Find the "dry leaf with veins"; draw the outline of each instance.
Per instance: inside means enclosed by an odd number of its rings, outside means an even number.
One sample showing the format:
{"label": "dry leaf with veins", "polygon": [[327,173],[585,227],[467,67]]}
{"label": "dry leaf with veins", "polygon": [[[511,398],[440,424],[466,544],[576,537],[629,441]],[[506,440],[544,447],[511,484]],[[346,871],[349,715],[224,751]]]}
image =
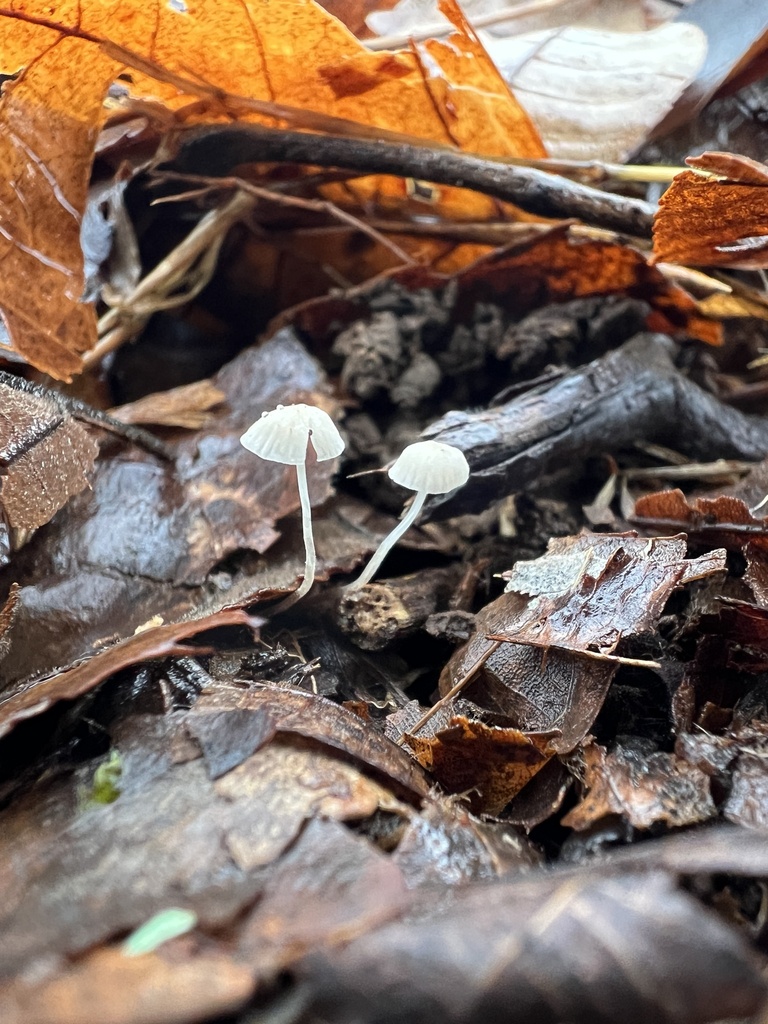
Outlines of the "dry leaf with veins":
{"label": "dry leaf with veins", "polygon": [[[24,70],[14,82],[6,85],[0,104],[0,156],[6,171],[0,189],[0,253],[5,271],[0,286],[0,306],[14,352],[58,379],[70,379],[81,367],[81,357],[97,340],[93,308],[79,302],[85,281],[79,235],[96,138],[103,119],[102,100],[111,81],[129,65],[132,97],[155,99],[176,110],[190,102],[182,87],[194,74],[202,85],[188,84],[189,93],[206,95],[210,106],[203,119],[221,119],[222,105],[213,101],[217,95],[271,101],[385,130],[404,130],[427,140],[510,156],[545,156],[544,148],[530,119],[515,101],[477,41],[463,30],[446,43],[428,44],[429,81],[416,54],[371,54],[342,24],[309,0],[256,0],[247,6],[235,0],[192,0],[182,8],[165,3],[128,0],[117,6],[86,0],[73,12],[66,4],[21,0],[0,11],[0,71],[11,74]],[[473,193],[439,189],[447,208],[477,220],[497,211],[494,201]],[[374,192],[398,205],[407,201],[406,183],[400,179],[369,179],[356,187],[362,197]],[[241,103],[239,112],[247,119],[261,119]],[[455,4],[450,11],[460,29],[464,23]]]}
{"label": "dry leaf with veins", "polygon": [[688,158],[687,163],[703,173],[687,171],[677,175],[660,202],[653,226],[654,262],[682,263],[750,269],[768,268],[768,166],[745,157],[727,153],[707,152],[696,158]]}

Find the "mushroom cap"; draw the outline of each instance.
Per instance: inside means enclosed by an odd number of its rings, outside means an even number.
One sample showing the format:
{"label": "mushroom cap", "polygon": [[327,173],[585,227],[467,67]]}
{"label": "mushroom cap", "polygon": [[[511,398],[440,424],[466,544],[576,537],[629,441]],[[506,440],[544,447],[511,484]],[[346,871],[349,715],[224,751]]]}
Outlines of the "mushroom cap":
{"label": "mushroom cap", "polygon": [[447,493],[464,485],[468,480],[470,469],[463,452],[456,447],[440,442],[429,440],[414,443],[406,447],[387,473],[394,482],[408,489],[429,494],[440,494]]}
{"label": "mushroom cap", "polygon": [[326,412],[319,408],[304,403],[285,406],[278,405],[274,410],[263,413],[240,438],[241,444],[247,449],[265,460],[292,465],[300,465],[306,461],[308,441],[311,442],[319,462],[335,458],[343,452],[345,444],[334,422]]}

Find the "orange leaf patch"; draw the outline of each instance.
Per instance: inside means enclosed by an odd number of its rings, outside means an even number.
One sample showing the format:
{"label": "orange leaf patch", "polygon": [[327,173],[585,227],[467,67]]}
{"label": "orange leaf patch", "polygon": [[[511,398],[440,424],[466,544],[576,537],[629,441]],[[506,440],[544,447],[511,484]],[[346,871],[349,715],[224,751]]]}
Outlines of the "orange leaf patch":
{"label": "orange leaf patch", "polygon": [[726,266],[745,269],[768,267],[768,167],[753,160],[725,153],[704,153],[701,157],[688,159],[688,163],[717,177],[686,171],[678,175],[662,198],[654,222],[654,261],[709,266]]}
{"label": "orange leaf patch", "polygon": [[[79,303],[84,280],[78,235],[96,136],[101,123],[103,95],[124,61],[132,70],[126,79],[134,97],[158,99],[174,110],[189,104],[189,94],[208,96],[208,119],[220,117],[228,102],[243,109],[242,98],[272,102],[444,143],[506,156],[542,156],[546,154],[533,124],[515,101],[476,37],[467,34],[457,5],[447,10],[462,31],[445,43],[426,44],[421,53],[370,53],[342,24],[310,0],[191,0],[186,6],[130,0],[114,6],[86,0],[81,4],[18,0],[0,11],[1,71],[24,73],[5,91],[0,108],[0,145],[6,171],[0,193],[0,232],[4,241],[4,271],[0,302],[14,350],[56,378],[68,379],[80,369],[80,354],[91,347],[96,336],[93,310]],[[483,218],[495,209],[492,199],[462,190],[442,189],[435,193],[448,210],[458,208],[465,217]],[[407,199],[404,180],[375,178],[355,183],[359,196],[381,195],[401,203]],[[264,121],[263,115],[252,112],[243,116]]]}

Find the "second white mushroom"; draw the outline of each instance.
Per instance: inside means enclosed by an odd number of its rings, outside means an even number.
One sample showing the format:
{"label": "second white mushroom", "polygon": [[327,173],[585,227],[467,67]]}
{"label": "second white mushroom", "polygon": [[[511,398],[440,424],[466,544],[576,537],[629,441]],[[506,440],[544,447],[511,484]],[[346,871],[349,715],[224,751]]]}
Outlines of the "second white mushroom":
{"label": "second white mushroom", "polygon": [[416,492],[411,505],[404,517],[379,546],[360,577],[348,587],[348,591],[357,589],[371,581],[388,553],[416,520],[428,495],[449,493],[467,483],[470,471],[466,458],[461,450],[445,443],[430,440],[415,443],[407,446],[389,470],[388,475],[395,483]]}

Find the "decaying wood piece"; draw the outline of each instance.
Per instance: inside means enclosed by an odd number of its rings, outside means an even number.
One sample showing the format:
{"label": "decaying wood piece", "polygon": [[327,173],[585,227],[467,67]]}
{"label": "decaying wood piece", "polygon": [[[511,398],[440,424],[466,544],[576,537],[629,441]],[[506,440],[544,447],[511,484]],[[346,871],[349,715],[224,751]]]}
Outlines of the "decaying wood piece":
{"label": "decaying wood piece", "polygon": [[446,607],[452,593],[459,584],[462,574],[461,565],[444,569],[426,570],[404,577],[371,583],[362,588],[345,594],[340,605],[339,624],[344,633],[359,647],[365,650],[381,650],[402,638],[418,630],[433,613]]}
{"label": "decaying wood piece", "polygon": [[540,386],[500,406],[479,412],[451,412],[427,428],[424,435],[463,449],[472,469],[468,484],[449,499],[430,498],[425,511],[440,518],[483,510],[495,501],[532,484],[547,472],[570,463],[578,467],[589,456],[611,452],[641,440],[665,443],[694,459],[738,458],[758,461],[768,449],[768,418],[750,416],[728,406],[683,376],[673,364],[673,343],[665,335],[645,334],[636,336],[620,348],[553,382]]}

